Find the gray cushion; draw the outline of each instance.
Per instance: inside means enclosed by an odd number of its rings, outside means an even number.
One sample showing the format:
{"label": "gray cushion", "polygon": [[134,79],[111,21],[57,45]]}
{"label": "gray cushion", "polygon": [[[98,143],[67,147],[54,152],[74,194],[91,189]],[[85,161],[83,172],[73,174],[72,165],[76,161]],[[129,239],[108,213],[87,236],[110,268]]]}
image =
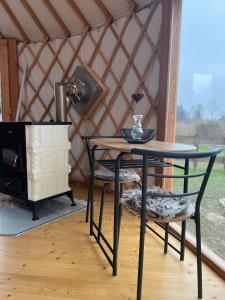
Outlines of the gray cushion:
{"label": "gray cushion", "polygon": [[[146,209],[146,214],[147,218],[161,218],[170,219],[183,212],[187,209],[188,205],[187,197],[177,197],[176,194],[169,191],[164,190],[159,187],[152,187],[147,190]],[[141,212],[142,194],[142,190],[128,190],[124,192],[121,201],[127,208],[139,216]],[[168,195],[175,197],[160,197]]]}
{"label": "gray cushion", "polygon": [[[140,180],[140,176],[133,170],[121,169],[120,172],[120,180],[125,181],[130,181],[139,182]],[[95,171],[95,177],[102,180],[106,180],[113,181],[115,178],[115,173],[103,167],[99,168],[101,169]]]}

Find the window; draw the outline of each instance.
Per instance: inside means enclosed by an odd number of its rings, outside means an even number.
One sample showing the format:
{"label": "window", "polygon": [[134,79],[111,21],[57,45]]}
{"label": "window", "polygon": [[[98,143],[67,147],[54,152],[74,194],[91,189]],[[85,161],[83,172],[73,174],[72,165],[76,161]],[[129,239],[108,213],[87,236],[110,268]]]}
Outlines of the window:
{"label": "window", "polygon": [[[224,148],[225,140],[225,4],[224,0],[183,0],[180,61],[177,116],[176,142],[180,142],[196,144],[199,150],[205,150],[215,145],[222,145]],[[225,218],[225,155],[224,150],[219,156],[214,167],[205,195],[202,201],[201,211],[202,231],[202,240],[205,245],[225,260],[225,242],[224,238]],[[188,230],[192,235],[195,235],[193,223],[189,221]],[[191,164],[191,168],[202,168],[204,161],[196,165]]]}

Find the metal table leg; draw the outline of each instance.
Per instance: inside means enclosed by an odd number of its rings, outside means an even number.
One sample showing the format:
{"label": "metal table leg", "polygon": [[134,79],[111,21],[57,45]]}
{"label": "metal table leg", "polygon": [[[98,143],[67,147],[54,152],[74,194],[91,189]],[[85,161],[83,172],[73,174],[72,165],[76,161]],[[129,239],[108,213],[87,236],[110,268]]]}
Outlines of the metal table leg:
{"label": "metal table leg", "polygon": [[115,181],[114,208],[114,222],[113,241],[113,276],[116,276],[117,274],[118,253],[118,247],[119,233],[119,229],[120,215],[119,217],[120,211],[119,207],[120,197],[120,178],[119,174],[120,170],[120,166],[123,155],[123,153],[120,153],[117,157],[116,161],[115,176]]}
{"label": "metal table leg", "polygon": [[92,237],[93,233],[93,229],[94,213],[94,207],[93,203],[94,195],[94,174],[95,156],[95,150],[97,147],[98,146],[94,146],[91,151],[91,157],[90,174],[90,188],[89,193],[90,200],[89,198],[90,204],[90,234]]}

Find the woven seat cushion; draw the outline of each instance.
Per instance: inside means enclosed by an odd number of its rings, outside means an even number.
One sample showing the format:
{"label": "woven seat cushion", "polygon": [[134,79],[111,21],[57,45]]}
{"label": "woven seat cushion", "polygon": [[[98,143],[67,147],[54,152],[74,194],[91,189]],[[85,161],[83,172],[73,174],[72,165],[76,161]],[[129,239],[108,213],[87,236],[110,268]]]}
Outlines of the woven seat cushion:
{"label": "woven seat cushion", "polygon": [[[138,182],[140,181],[140,177],[135,171],[131,170],[121,169],[120,172],[120,180],[123,181],[127,181],[131,182],[133,181]],[[95,171],[95,176],[97,179],[110,181],[114,181],[115,177],[115,173],[103,167],[101,167],[101,168]]]}
{"label": "woven seat cushion", "polygon": [[[152,187],[147,190],[146,207],[146,219],[152,218],[167,219],[171,219],[180,214],[184,212],[188,208],[189,204],[186,197],[176,197],[176,194],[162,189],[159,187]],[[141,215],[142,191],[140,190],[126,190],[123,194],[121,201],[129,211],[133,212],[137,215]],[[160,197],[163,195],[171,195],[175,197]]]}

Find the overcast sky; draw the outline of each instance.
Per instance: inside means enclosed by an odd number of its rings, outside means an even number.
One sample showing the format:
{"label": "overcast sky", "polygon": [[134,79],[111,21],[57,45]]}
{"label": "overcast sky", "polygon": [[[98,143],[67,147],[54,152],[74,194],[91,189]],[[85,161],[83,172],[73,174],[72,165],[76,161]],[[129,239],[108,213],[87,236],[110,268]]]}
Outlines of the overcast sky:
{"label": "overcast sky", "polygon": [[181,37],[180,72],[178,99],[178,103],[183,105],[186,109],[191,110],[198,103],[202,103],[205,107],[211,102],[215,103],[215,108],[220,115],[225,114],[225,0],[183,0],[182,30]]}

